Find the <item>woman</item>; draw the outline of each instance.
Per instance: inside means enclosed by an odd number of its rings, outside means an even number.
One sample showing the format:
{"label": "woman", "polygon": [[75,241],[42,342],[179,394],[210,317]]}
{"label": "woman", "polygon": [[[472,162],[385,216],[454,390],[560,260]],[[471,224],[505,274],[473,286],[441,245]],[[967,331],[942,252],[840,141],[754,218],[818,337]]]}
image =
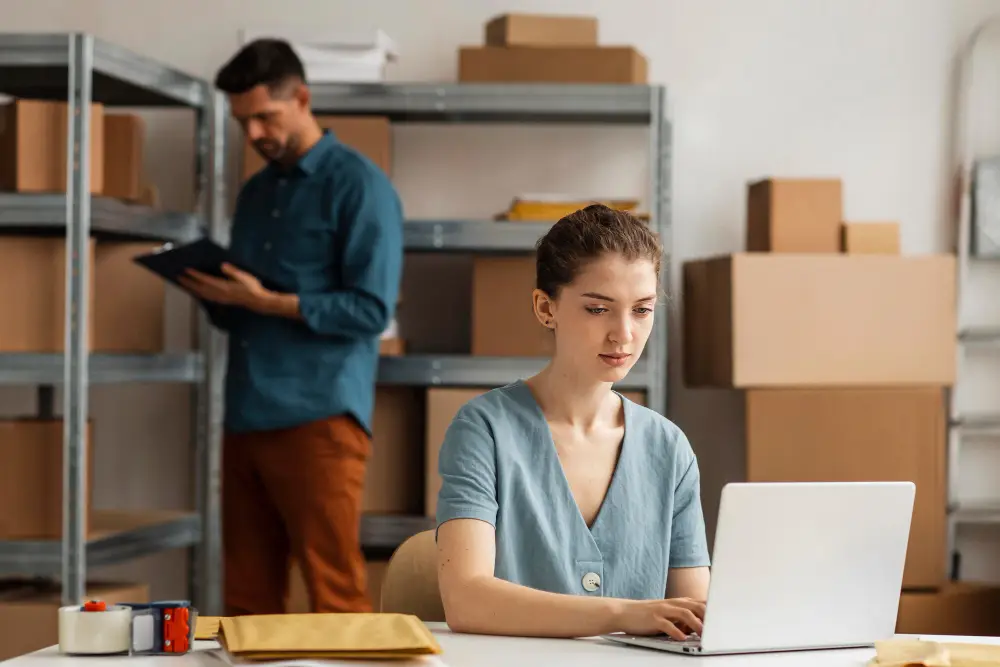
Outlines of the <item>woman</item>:
{"label": "woman", "polygon": [[700,631],[708,585],[708,557],[699,492],[699,469],[685,435],[666,418],[619,395],[611,386],[625,377],[641,353],[651,331],[658,292],[661,246],[647,226],[632,215],[594,204],[558,221],[537,245],[537,289],[533,291],[534,314],[554,335],[555,351],[550,363],[537,376],[488,392],[464,405],[448,428],[438,461],[442,482],[437,509],[440,588],[449,627],[458,632],[527,636],[580,637],[620,631],[635,634],[667,634],[678,639]]}

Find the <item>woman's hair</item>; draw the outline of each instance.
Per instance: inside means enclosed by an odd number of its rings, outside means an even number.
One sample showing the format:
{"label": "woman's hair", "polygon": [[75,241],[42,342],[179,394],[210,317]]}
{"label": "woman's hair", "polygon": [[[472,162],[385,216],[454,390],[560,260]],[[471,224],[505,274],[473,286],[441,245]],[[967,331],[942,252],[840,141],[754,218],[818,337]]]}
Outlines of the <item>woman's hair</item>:
{"label": "woman's hair", "polygon": [[536,247],[536,287],[555,299],[562,287],[572,282],[585,264],[606,254],[619,254],[628,260],[647,259],[653,262],[658,279],[661,265],[662,247],[658,238],[645,223],[627,212],[613,209],[601,204],[592,204],[561,219],[540,239]]}

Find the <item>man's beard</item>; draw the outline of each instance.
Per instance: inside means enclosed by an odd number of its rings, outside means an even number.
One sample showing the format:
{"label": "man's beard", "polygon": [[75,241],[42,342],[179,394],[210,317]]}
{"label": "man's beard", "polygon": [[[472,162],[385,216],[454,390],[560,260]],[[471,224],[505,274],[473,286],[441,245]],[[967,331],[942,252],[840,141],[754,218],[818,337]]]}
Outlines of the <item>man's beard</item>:
{"label": "man's beard", "polygon": [[253,143],[254,149],[265,159],[269,161],[285,164],[289,161],[294,153],[294,149],[297,144],[295,137],[291,137],[284,143],[269,139],[259,139]]}

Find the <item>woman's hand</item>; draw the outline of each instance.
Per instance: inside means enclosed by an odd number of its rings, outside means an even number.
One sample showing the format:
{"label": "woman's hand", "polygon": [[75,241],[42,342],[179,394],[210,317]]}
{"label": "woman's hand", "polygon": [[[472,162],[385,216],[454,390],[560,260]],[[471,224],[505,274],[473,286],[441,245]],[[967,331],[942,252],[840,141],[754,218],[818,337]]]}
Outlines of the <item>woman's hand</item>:
{"label": "woman's hand", "polygon": [[620,630],[627,634],[646,635],[665,634],[677,640],[684,640],[690,633],[702,633],[705,603],[688,598],[676,598],[659,600],[627,601],[622,608],[618,625]]}

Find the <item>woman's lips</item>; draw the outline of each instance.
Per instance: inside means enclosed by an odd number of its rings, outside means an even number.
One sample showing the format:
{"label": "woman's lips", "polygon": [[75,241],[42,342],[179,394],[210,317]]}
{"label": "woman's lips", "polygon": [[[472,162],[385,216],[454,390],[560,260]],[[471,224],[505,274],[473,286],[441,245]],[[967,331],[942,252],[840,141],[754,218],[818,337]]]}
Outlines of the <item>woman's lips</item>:
{"label": "woman's lips", "polygon": [[600,354],[599,357],[608,365],[614,367],[620,367],[626,364],[631,355],[622,353],[614,353],[612,354]]}

